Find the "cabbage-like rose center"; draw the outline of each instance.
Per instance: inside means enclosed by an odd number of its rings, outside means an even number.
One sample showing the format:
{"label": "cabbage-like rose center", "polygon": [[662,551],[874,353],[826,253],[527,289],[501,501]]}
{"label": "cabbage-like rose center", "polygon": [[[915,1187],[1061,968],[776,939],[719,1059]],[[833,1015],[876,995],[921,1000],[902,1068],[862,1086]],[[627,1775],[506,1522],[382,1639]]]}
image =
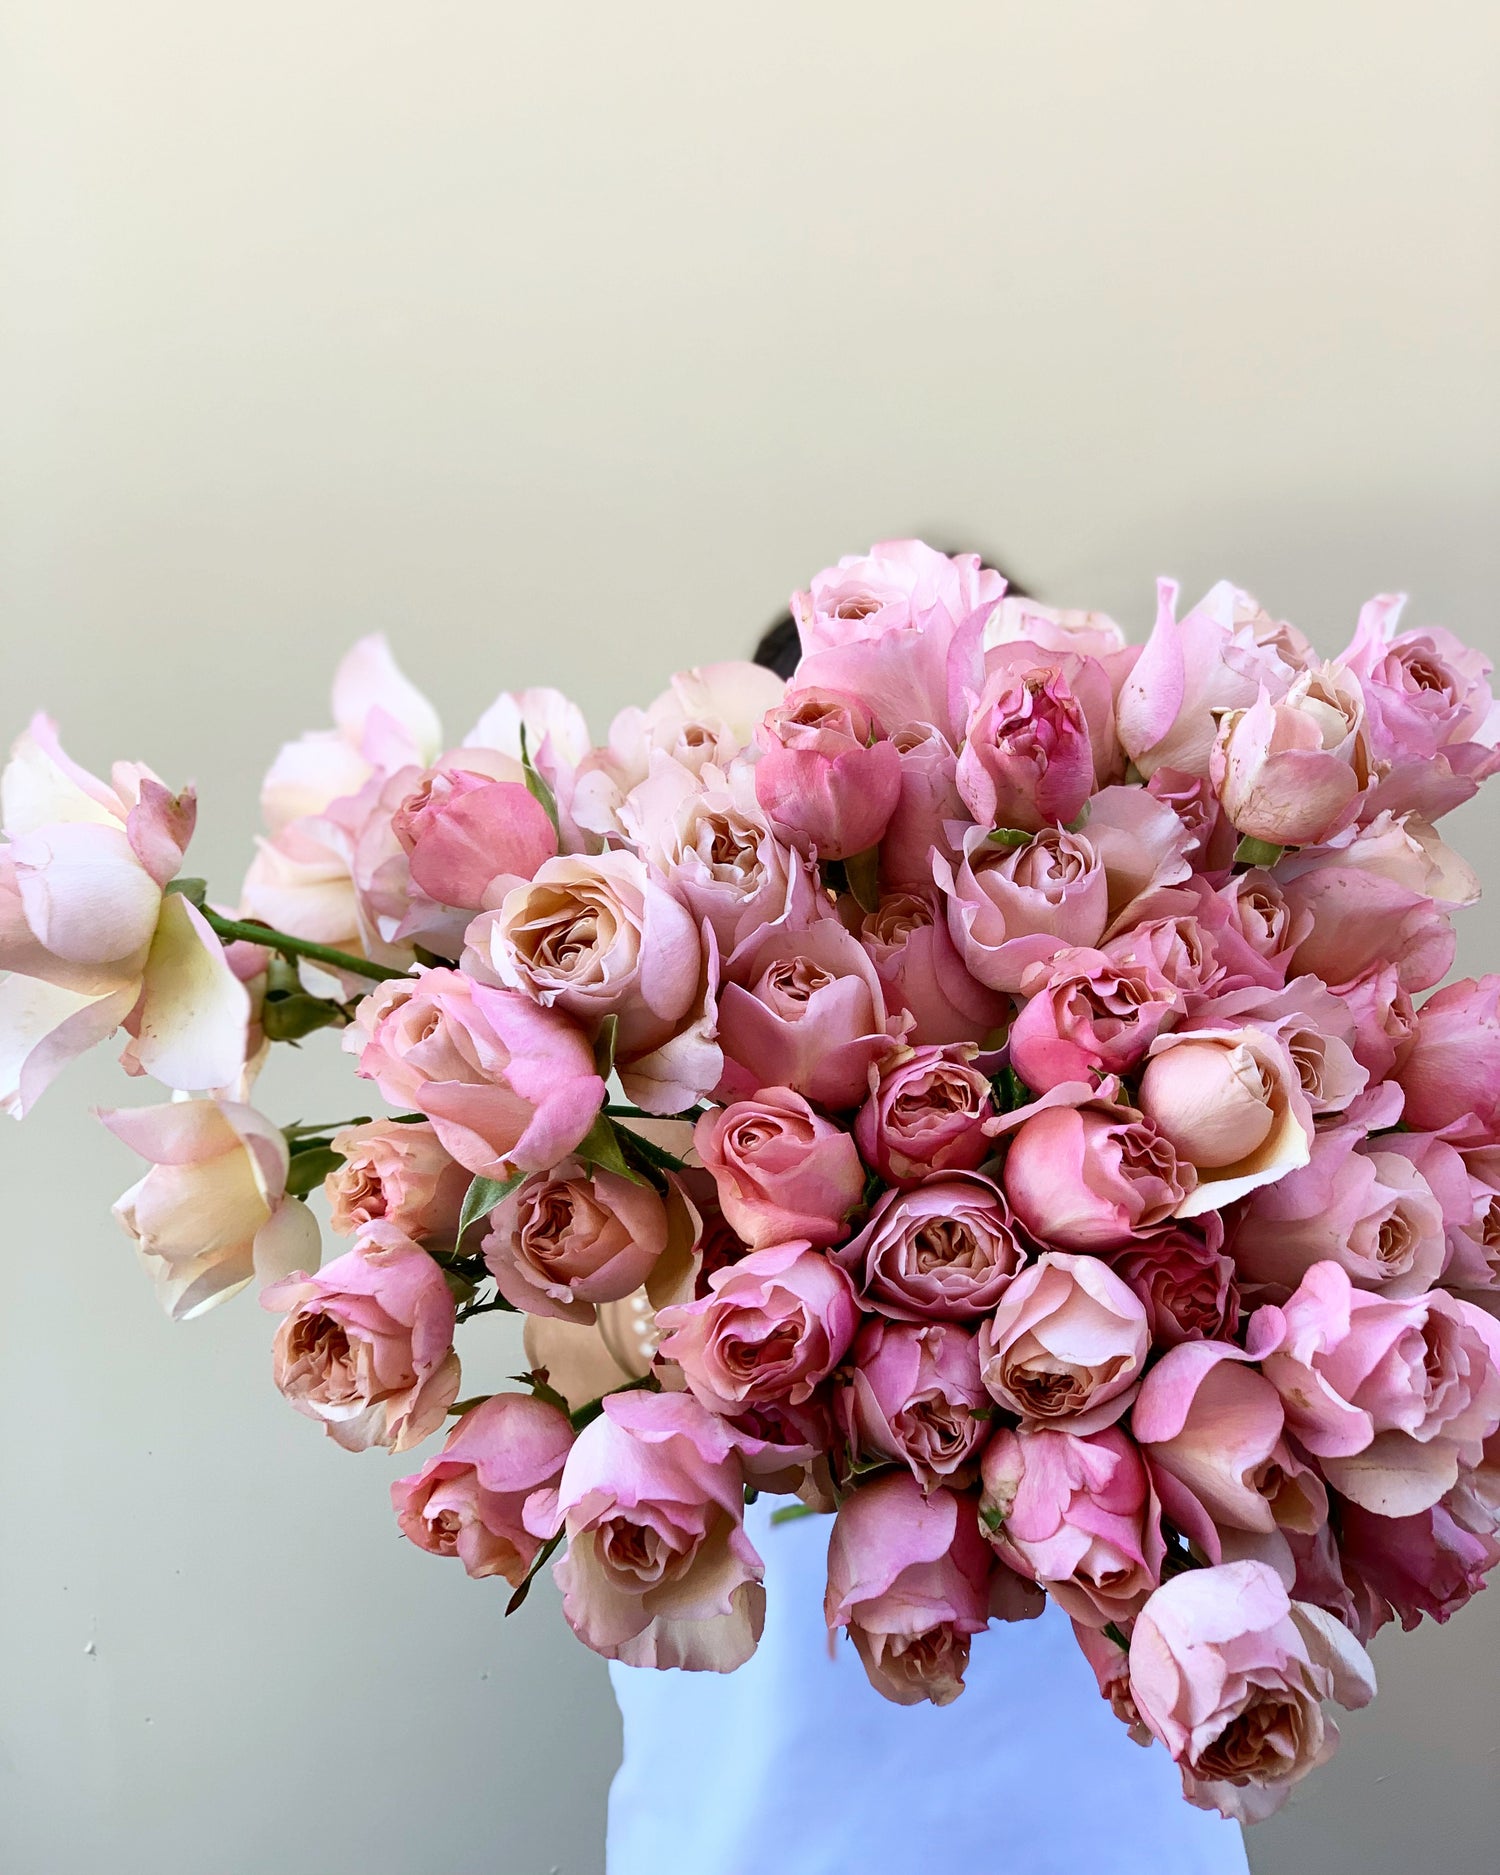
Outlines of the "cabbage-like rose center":
{"label": "cabbage-like rose center", "polygon": [[831,974],[806,956],[795,956],[772,964],[761,978],[755,993],[771,1007],[791,1020],[799,1019],[814,995],[835,981]]}
{"label": "cabbage-like rose center", "polygon": [[1241,1786],[1253,1781],[1272,1781],[1295,1768],[1302,1755],[1307,1717],[1301,1703],[1281,1693],[1265,1691],[1228,1723],[1221,1735],[1200,1754],[1194,1767],[1200,1777],[1222,1780]]}

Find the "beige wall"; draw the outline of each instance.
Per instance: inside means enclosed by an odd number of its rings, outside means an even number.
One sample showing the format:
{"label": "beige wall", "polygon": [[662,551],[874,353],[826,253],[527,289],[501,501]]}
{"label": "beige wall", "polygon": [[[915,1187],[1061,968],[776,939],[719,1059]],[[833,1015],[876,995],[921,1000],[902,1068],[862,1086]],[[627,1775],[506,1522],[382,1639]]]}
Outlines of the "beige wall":
{"label": "beige wall", "polygon": [[[384,627],[459,731],[499,685],[544,679],[572,687],[598,727],[678,664],[736,651],[813,568],[882,534],[923,529],[1000,551],[1049,596],[1104,604],[1143,631],[1158,570],[1198,587],[1227,571],[1334,648],[1364,593],[1392,585],[1495,652],[1500,15],[1491,4],[1105,4],[494,5],[384,0],[10,0],[0,11],[3,726],[45,701],[85,759],[131,754],[202,785],[205,866],[231,890],[252,832],[254,781],[281,738],[319,719],[335,653],[358,632]],[[86,1101],[142,1098],[102,1062],[73,1072],[25,1129],[0,1136],[8,1216],[0,1309],[0,1866],[17,1874],[596,1875],[616,1726],[599,1665],[567,1639],[547,1593],[502,1630],[496,1593],[401,1546],[389,1522],[382,1459],[349,1460],[281,1405],[267,1383],[268,1320],[247,1300],[189,1329],[163,1322],[106,1215],[132,1164],[85,1116]],[[1386,1691],[1331,1769],[1253,1843],[1258,1875],[1495,1868],[1500,1609],[1480,1604],[1447,1630],[1379,1644]],[[349,1103],[333,1050],[311,1044],[307,1093],[282,1066],[266,1099],[283,1118]],[[1500,841],[1488,806],[1459,826],[1500,894]],[[1500,914],[1469,916],[1464,963],[1500,958]]]}

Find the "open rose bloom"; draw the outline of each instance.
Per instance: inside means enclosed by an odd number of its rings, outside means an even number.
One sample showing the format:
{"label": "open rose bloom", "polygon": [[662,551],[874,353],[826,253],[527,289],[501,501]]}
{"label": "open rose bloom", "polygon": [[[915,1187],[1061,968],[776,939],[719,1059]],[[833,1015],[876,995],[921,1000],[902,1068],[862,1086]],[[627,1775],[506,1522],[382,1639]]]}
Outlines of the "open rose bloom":
{"label": "open rose bloom", "polygon": [[[1365,1642],[1386,1623],[1449,1619],[1500,1561],[1500,974],[1451,984],[1455,915],[1480,888],[1437,824],[1500,767],[1500,717],[1486,660],[1435,625],[1404,629],[1399,599],[1372,599],[1342,650],[1310,641],[1227,581],[1188,607],[1165,580],[1143,645],[1101,614],[1020,601],[979,560],[894,540],[817,575],[792,601],[803,656],[790,682],[733,660],[680,672],[593,743],[579,711],[555,690],[503,692],[454,738],[378,637],[358,643],[336,673],[331,719],[275,756],[261,798],[266,828],[236,904],[181,876],[197,800],[132,762],[89,773],[39,715],[18,739],[0,788],[0,1105],[21,1116],[74,1054],[121,1032],[124,1068],[172,1092],[100,1116],[148,1165],[115,1210],[173,1317],[192,1317],[254,1282],[275,1311],[274,1384],[344,1450],[434,1448],[391,1493],[411,1545],[521,1594],[550,1561],[572,1630],[600,1654],[636,1666],[732,1671],[755,1650],[765,1615],[764,1565],[743,1530],[747,1492],[797,1493],[808,1512],[834,1512],[825,1613],[884,1697],[950,1704],[987,1629],[1058,1601],[1113,1712],[1177,1761],[1189,1801],[1255,1821],[1334,1750],[1332,1709],[1373,1696]],[[344,1118],[279,1126],[248,1102],[269,1048],[338,1030],[353,1084]],[[459,1331],[494,1310],[522,1315],[529,1370],[496,1394],[462,1386]],[[347,1246],[321,1267],[315,1195]]]}

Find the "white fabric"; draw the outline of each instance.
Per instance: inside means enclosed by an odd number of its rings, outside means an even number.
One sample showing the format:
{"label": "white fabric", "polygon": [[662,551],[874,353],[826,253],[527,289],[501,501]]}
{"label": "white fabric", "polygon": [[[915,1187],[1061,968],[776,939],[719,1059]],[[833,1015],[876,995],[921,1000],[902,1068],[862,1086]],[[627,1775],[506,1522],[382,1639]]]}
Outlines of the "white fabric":
{"label": "white fabric", "polygon": [[830,1661],[821,1608],[829,1517],[811,1517],[772,1527],[764,1498],[746,1513],[750,1533],[767,1565],[768,1611],[763,1641],[749,1664],[730,1676],[610,1667],[624,1722],[624,1759],[610,1792],[607,1875],[906,1875],[1247,1875],[1239,1827],[1184,1803],[1177,1773],[1162,1748],[1135,1746],[1102,1699],[1065,1618],[1053,1607],[1033,1622],[994,1627],[976,1640],[964,1695],[948,1708],[894,1706],[872,1691],[847,1640]]}

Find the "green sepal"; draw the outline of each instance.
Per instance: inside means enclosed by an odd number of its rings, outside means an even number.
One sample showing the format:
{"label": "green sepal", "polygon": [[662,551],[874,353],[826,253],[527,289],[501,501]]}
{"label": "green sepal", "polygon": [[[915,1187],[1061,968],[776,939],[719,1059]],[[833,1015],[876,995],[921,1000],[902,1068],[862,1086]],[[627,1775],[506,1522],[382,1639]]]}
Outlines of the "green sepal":
{"label": "green sepal", "polygon": [[575,1151],[577,1156],[586,1163],[594,1165],[623,1177],[639,1185],[648,1185],[650,1181],[628,1164],[613,1123],[606,1114],[601,1112]]}
{"label": "green sepal", "polygon": [[982,1504],[979,1509],[979,1519],[988,1531],[992,1533],[1003,1527],[1005,1520],[1003,1513],[995,1506]]}
{"label": "green sepal", "polygon": [[1128,1653],[1130,1644],[1128,1639],[1116,1624],[1111,1622],[1104,1625],[1102,1632],[1122,1650]]}
{"label": "green sepal", "polygon": [[195,877],[179,877],[169,882],[163,889],[165,895],[181,895],[197,908],[202,909],[206,902],[207,884],[206,879]]}
{"label": "green sepal", "polygon": [[478,1174],[473,1178],[466,1193],[461,1209],[455,1247],[459,1244],[470,1227],[481,1218],[486,1217],[523,1181],[527,1174],[518,1172],[506,1181],[498,1181]]}
{"label": "green sepal", "polygon": [[526,787],[548,815],[554,830],[560,836],[560,822],[555,796],[549,784],[534,766],[529,752],[526,729],[524,723],[520,726],[521,759]]}
{"label": "green sepal", "polygon": [[613,1070],[619,1018],[614,1012],[604,1018],[594,1045],[594,1057],[595,1071],[601,1080],[608,1082]]}
{"label": "green sepal", "polygon": [[799,1502],[779,1507],[770,1514],[770,1523],[777,1526],[793,1522],[803,1518],[819,1514],[809,1505]]}
{"label": "green sepal", "polygon": [[1030,832],[1012,828],[998,828],[991,831],[987,836],[989,842],[1004,848],[1017,848],[1027,845],[1034,837]]}
{"label": "green sepal", "polygon": [[879,882],[879,847],[875,846],[846,858],[844,862],[845,877],[849,891],[864,912],[873,913],[878,909],[880,897]]}
{"label": "green sepal", "polygon": [[1234,855],[1234,863],[1267,870],[1274,866],[1284,854],[1286,848],[1263,840],[1247,836],[1239,842]]}

